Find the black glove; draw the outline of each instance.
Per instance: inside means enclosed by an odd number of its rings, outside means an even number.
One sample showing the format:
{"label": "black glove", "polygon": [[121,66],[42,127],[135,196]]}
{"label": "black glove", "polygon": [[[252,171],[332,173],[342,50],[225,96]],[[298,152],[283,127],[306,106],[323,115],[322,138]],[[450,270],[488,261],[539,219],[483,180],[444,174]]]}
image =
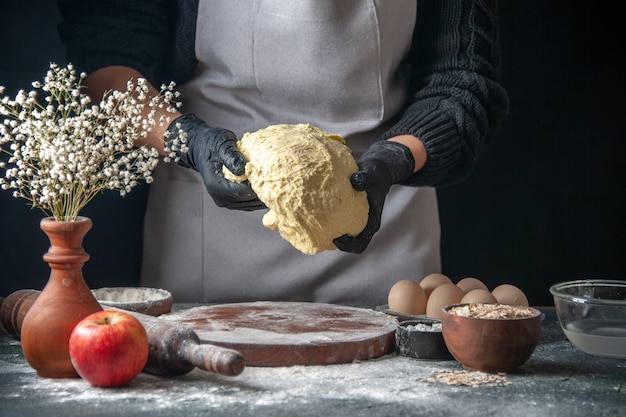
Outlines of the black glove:
{"label": "black glove", "polygon": [[412,175],[415,167],[415,160],[409,148],[397,142],[385,141],[380,141],[373,144],[363,155],[358,165],[359,171],[355,172],[350,178],[352,186],[359,191],[366,191],[369,205],[368,221],[363,231],[358,235],[354,237],[346,235],[333,239],[337,248],[345,252],[361,253],[366,249],[375,233],[380,229],[382,212],[386,196],[390,189],[392,184],[398,183]]}
{"label": "black glove", "polygon": [[217,206],[232,209],[251,211],[266,208],[252,189],[248,181],[237,183],[228,180],[223,176],[222,166],[226,166],[234,175],[243,175],[245,170],[245,159],[236,146],[236,137],[234,133],[228,130],[210,127],[193,114],[185,114],[174,120],[168,128],[168,134],[165,139],[168,146],[179,134],[179,130],[186,132],[187,136],[186,144],[188,148],[187,153],[176,149],[177,163],[181,166],[194,169],[201,174],[207,190],[215,202]]}

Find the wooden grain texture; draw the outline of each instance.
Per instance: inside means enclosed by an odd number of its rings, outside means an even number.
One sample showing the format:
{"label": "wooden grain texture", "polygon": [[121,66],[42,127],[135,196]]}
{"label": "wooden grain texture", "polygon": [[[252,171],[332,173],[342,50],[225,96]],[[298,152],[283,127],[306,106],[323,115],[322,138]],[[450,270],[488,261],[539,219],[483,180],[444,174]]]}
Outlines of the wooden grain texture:
{"label": "wooden grain texture", "polygon": [[191,327],[203,342],[233,349],[242,353],[248,366],[328,365],[375,358],[394,351],[394,335],[397,322],[386,315],[372,310],[318,303],[276,302],[255,302],[204,306],[176,312],[161,317]]}

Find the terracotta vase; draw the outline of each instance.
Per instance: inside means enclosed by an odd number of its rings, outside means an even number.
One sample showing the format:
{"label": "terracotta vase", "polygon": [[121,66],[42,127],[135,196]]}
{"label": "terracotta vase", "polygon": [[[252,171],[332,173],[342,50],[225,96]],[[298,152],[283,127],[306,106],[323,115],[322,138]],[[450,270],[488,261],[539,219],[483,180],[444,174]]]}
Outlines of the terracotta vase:
{"label": "terracotta vase", "polygon": [[71,363],[69,353],[69,338],[75,325],[86,316],[102,309],[90,291],[83,278],[82,267],[89,257],[82,247],[83,238],[92,226],[91,219],[79,216],[76,221],[56,221],[50,217],[42,220],[40,226],[49,238],[51,246],[43,258],[51,266],[51,273],[48,282],[24,318],[21,330],[21,342],[24,355],[30,366],[35,369],[38,376],[52,378],[65,378],[78,377]]}

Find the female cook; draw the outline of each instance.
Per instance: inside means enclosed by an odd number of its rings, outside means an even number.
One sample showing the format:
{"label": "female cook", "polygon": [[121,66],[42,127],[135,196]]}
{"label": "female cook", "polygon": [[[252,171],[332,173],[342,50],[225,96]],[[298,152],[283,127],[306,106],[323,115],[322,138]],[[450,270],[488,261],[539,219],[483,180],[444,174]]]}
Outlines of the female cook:
{"label": "female cook", "polygon": [[[67,49],[67,60],[89,75],[85,83],[95,99],[106,90],[125,89],[127,79],[145,77],[154,85],[176,81],[182,94],[183,107],[166,138],[166,129],[150,133],[146,141],[162,153],[177,125],[187,132],[189,153],[180,153],[180,162],[158,165],[150,190],[145,221],[142,285],[169,289],[177,302],[233,302],[257,300],[313,301],[372,307],[384,303],[390,286],[399,279],[416,279],[440,270],[439,223],[435,188],[465,179],[509,108],[507,95],[496,79],[500,62],[495,1],[321,0],[161,0],[148,2],[141,0],[60,0],[62,19],[59,30]],[[235,174],[243,172],[245,161],[233,144],[246,132],[284,123],[308,123],[345,138],[360,166],[351,179],[354,188],[367,191],[370,210],[368,225],[358,237],[341,236],[334,241],[338,249],[311,256],[300,253],[274,231],[262,227],[263,206],[248,184],[229,183],[221,176],[222,163]]]}

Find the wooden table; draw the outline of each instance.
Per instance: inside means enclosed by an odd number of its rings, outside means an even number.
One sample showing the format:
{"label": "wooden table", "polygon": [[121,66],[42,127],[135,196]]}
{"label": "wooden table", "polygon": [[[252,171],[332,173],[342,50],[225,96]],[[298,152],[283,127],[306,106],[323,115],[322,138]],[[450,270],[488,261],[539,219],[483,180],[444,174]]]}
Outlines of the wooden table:
{"label": "wooden table", "polygon": [[424,361],[391,354],[374,360],[327,366],[301,366],[270,368],[248,367],[238,377],[223,377],[196,370],[180,377],[166,378],[141,374],[128,386],[114,389],[95,388],[81,380],[52,380],[39,378],[24,360],[19,343],[0,327],[0,416],[61,416],[65,417],[78,416],[302,416],[481,416],[552,416],[557,417],[594,416],[626,416],[626,360],[600,358],[583,353],[568,342],[559,326],[553,308],[538,308],[547,315],[542,325],[542,338],[532,357],[514,373],[506,375],[506,385],[455,386],[439,382],[429,382],[429,378],[444,371],[462,370],[456,361]]}

